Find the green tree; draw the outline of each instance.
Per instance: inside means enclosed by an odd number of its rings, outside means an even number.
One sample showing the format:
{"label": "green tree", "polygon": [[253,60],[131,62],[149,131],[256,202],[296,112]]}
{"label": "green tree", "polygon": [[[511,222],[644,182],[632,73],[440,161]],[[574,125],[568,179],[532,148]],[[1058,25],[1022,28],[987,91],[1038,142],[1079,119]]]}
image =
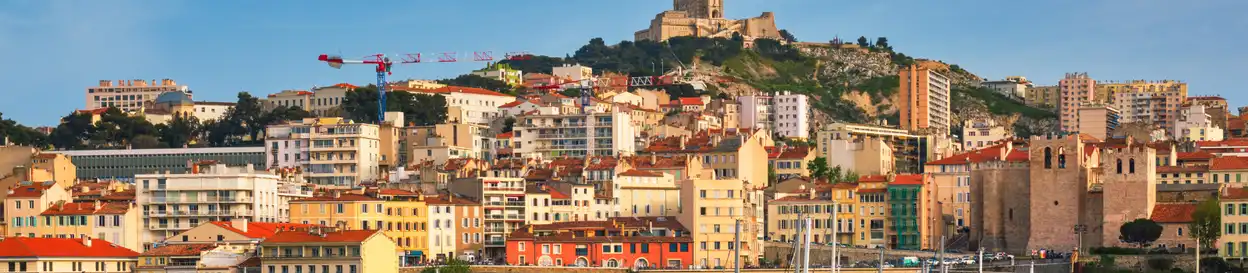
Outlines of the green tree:
{"label": "green tree", "polygon": [[[387,111],[404,112],[405,121],[419,125],[431,125],[445,122],[447,118],[447,105],[444,97],[439,95],[417,94],[406,92],[387,92]],[[375,86],[360,87],[351,92],[347,93],[342,103],[342,107],[346,118],[352,119],[358,122],[373,123],[378,121],[377,113],[378,107],[377,103],[378,97]]]}
{"label": "green tree", "polygon": [[160,142],[164,143],[165,147],[174,148],[180,148],[188,146],[191,142],[195,140],[201,132],[202,128],[198,118],[192,116],[174,115],[173,119],[167,124],[161,124],[156,126],[158,132],[160,137]]}
{"label": "green tree", "polygon": [[778,175],[776,171],[774,166],[769,164],[768,167],[768,181],[774,185],[777,181]]}
{"label": "green tree", "polygon": [[868,39],[864,36],[860,36],[857,40],[857,45],[858,45],[863,48],[868,48],[871,46],[868,42]]}
{"label": "green tree", "polygon": [[513,117],[508,117],[504,120],[503,127],[503,132],[512,132],[514,129],[514,124],[516,123],[516,119]]}
{"label": "green tree", "polygon": [[478,88],[514,95],[516,93],[511,86],[504,82],[496,79],[470,74],[466,74],[450,79],[439,80],[436,82],[443,84],[455,86]]}
{"label": "green tree", "polygon": [[236,105],[228,110],[224,118],[230,120],[229,125],[241,126],[242,132],[249,136],[251,141],[258,141],[260,133],[264,131],[267,126],[263,121],[263,108],[258,98],[251,95],[247,92],[238,92]]}
{"label": "green tree", "polygon": [[141,116],[132,116],[116,108],[110,107],[101,114],[99,121],[93,124],[88,131],[89,136],[88,141],[93,148],[124,148],[131,145],[133,140],[140,136],[152,136],[154,139],[157,132],[156,127]]}
{"label": "green tree", "polygon": [[831,183],[837,183],[841,181],[845,174],[843,168],[838,165],[831,168],[827,173],[825,178]]}
{"label": "green tree", "polygon": [[1208,248],[1215,247],[1215,244],[1221,234],[1221,212],[1218,199],[1214,198],[1200,203],[1192,215],[1193,220],[1189,225],[1189,230],[1188,234],[1198,242],[1200,246]]}
{"label": "green tree", "polygon": [[853,170],[849,170],[847,171],[846,171],[844,176],[840,181],[850,182],[851,183],[857,183],[860,177],[860,174]]}
{"label": "green tree", "polygon": [[1141,218],[1123,224],[1120,228],[1120,241],[1127,243],[1134,244],[1141,248],[1147,246],[1159,238],[1163,230],[1163,227],[1150,219]]}
{"label": "green tree", "polygon": [[809,171],[811,179],[818,178],[827,178],[827,177],[831,171],[828,166],[827,158],[823,157],[817,157],[807,164],[807,170]]}
{"label": "green tree", "polygon": [[62,117],[59,125],[53,129],[50,139],[51,144],[56,148],[68,150],[83,149],[87,148],[87,142],[90,137],[90,133],[93,128],[92,115],[87,113],[72,112],[68,115]]}
{"label": "green tree", "polygon": [[289,121],[299,120],[312,116],[310,113],[297,106],[288,107],[286,106],[277,106],[272,110],[262,114],[260,121],[267,126],[270,125],[280,124]]}
{"label": "green tree", "polygon": [[797,42],[797,40],[793,34],[786,29],[781,29],[780,31],[779,29],[779,34],[783,40],[787,41],[788,42]]}
{"label": "green tree", "polygon": [[41,132],[29,127],[19,124],[13,120],[3,118],[3,113],[0,113],[0,145],[3,145],[3,141],[6,140],[15,144],[43,148],[49,146],[49,137]]}
{"label": "green tree", "polygon": [[885,37],[878,37],[874,45],[877,48],[883,50],[892,51],[892,47],[888,44],[888,39]]}
{"label": "green tree", "polygon": [[567,88],[559,92],[561,94],[565,96],[576,98],[580,97],[582,94],[582,89],[578,88]]}

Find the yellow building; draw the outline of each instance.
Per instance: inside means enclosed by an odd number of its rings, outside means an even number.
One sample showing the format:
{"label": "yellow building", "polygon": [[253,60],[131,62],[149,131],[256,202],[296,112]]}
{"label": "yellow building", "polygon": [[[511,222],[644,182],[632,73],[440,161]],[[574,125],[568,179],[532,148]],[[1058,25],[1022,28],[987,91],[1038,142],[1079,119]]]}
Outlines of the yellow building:
{"label": "yellow building", "polygon": [[1024,101],[1029,105],[1049,109],[1055,109],[1059,102],[1060,89],[1059,86],[1034,86],[1026,89]]}
{"label": "yellow building", "polygon": [[136,259],[139,253],[110,243],[101,239],[83,238],[34,238],[10,237],[0,239],[0,264],[8,264],[9,270],[4,272],[132,272],[135,266]]}
{"label": "yellow building", "polygon": [[177,244],[175,245],[166,245],[153,248],[141,253],[138,258],[137,266],[135,270],[136,273],[161,273],[173,271],[183,271],[196,272],[197,267],[203,252],[211,251],[219,247],[214,244]]}
{"label": "yellow building", "polygon": [[134,203],[124,202],[105,203],[99,202],[65,203],[60,201],[43,212],[38,223],[25,223],[36,225],[36,237],[56,238],[79,238],[89,236],[104,240],[131,249],[142,249],[140,233],[143,229],[140,223],[140,211]]}
{"label": "yellow building", "polygon": [[[5,200],[4,211],[7,222],[6,236],[15,237],[36,237],[41,233],[39,220],[41,214],[51,206],[60,202],[69,202],[71,198],[70,193],[60,186],[50,182],[27,184],[12,189]],[[75,233],[75,238],[80,237]]]}
{"label": "yellow building", "polygon": [[[748,240],[756,237],[762,230],[751,224],[756,221],[748,216],[758,209],[748,205],[746,195],[753,194],[746,189],[747,184],[737,179],[714,180],[706,179],[681,181],[681,206],[678,218],[680,222],[691,230],[694,243],[694,265],[702,268],[731,267],[734,260],[733,253],[740,247],[740,259],[744,265],[756,260],[762,252],[762,246],[758,240]],[[735,239],[738,232],[742,241],[740,246],[734,245]],[[739,224],[741,230],[736,229]]]}
{"label": "yellow building", "polygon": [[1248,188],[1238,187],[1229,187],[1224,190],[1219,200],[1222,211],[1221,221],[1223,226],[1221,234],[1215,246],[1202,246],[1206,248],[1211,247],[1218,248],[1219,256],[1226,258],[1234,257],[1239,259],[1248,258]]}
{"label": "yellow building", "polygon": [[331,231],[315,228],[305,231],[280,232],[260,243],[261,268],[263,273],[316,272],[398,273],[399,261],[393,251],[398,247],[393,241],[377,230],[351,230]]}
{"label": "yellow building", "polygon": [[837,244],[856,245],[854,233],[855,218],[854,209],[856,202],[855,192],[857,188],[857,183],[816,183],[809,186],[802,185],[799,189],[786,193],[777,193],[777,199],[768,203],[768,232],[772,239],[784,242],[798,240],[804,235],[797,232],[803,220],[808,218],[812,220],[812,242],[818,244],[831,244],[835,235]]}
{"label": "yellow building", "polygon": [[887,175],[870,175],[860,177],[856,196],[858,199],[856,235],[855,245],[872,248],[887,246],[887,241],[885,228],[888,222],[887,207],[887,190],[888,182],[892,179]]}
{"label": "yellow building", "polygon": [[429,248],[427,244],[428,228],[428,207],[423,196],[413,192],[393,189],[380,189],[375,191],[377,197],[384,200],[385,214],[385,221],[384,234],[396,242],[398,256],[403,257],[402,261],[403,265],[415,263],[422,260],[427,255]]}
{"label": "yellow building", "polygon": [[775,171],[778,179],[784,179],[794,177],[809,177],[810,175],[808,167],[808,163],[816,158],[816,154],[813,148],[802,146],[785,149],[782,151],[778,151],[771,160],[770,165]]}
{"label": "yellow building", "polygon": [[[679,194],[680,188],[671,174],[630,169],[630,170],[619,173],[611,184],[613,194],[618,197],[619,210],[615,211],[613,215],[606,215],[606,217],[614,216],[619,217],[659,216],[674,216],[680,204]],[[597,219],[601,219],[602,215],[596,215]]]}
{"label": "yellow building", "polygon": [[1248,179],[1248,157],[1222,156],[1213,158],[1210,162],[1209,170],[1213,183],[1229,184],[1236,187],[1244,186]]}
{"label": "yellow building", "polygon": [[360,194],[344,193],[336,191],[326,195],[295,200],[291,200],[291,223],[311,224],[353,230],[377,230],[382,228],[387,219],[384,209],[384,200],[369,196]]}

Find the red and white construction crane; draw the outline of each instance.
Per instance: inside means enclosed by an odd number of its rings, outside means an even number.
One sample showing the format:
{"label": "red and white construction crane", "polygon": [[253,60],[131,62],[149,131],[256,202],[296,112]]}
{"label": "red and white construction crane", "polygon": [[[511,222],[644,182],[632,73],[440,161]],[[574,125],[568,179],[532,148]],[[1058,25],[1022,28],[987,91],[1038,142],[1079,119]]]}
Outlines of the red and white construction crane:
{"label": "red and white construction crane", "polygon": [[[386,92],[387,84],[386,77],[391,74],[391,70],[395,64],[390,58],[384,54],[375,54],[366,56],[359,60],[354,60],[344,59],[340,56],[334,56],[323,54],[318,57],[319,61],[325,62],[330,66],[336,69],[340,69],[343,64],[361,64],[374,65],[377,76],[377,86],[379,98],[378,121],[379,124],[384,121],[384,114],[386,110]],[[401,54],[399,64],[429,63],[424,60],[421,53],[411,53],[409,54]],[[437,63],[448,63],[459,62],[460,58],[456,52],[446,52],[437,54]],[[473,53],[473,58],[465,61],[484,62],[495,61],[491,51],[478,51]],[[526,52],[510,52],[505,55],[504,59],[509,60],[523,60],[528,59],[532,56]]]}

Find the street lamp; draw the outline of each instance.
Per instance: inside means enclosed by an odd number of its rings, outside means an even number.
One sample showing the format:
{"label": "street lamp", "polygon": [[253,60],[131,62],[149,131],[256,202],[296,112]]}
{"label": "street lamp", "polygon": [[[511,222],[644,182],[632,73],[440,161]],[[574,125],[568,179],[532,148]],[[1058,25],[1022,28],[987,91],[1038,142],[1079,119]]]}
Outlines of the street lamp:
{"label": "street lamp", "polygon": [[1075,272],[1078,264],[1079,255],[1082,249],[1082,236],[1087,233],[1087,225],[1081,224],[1075,224],[1072,231],[1076,234],[1077,238],[1077,245],[1073,252],[1071,259],[1071,272]]}

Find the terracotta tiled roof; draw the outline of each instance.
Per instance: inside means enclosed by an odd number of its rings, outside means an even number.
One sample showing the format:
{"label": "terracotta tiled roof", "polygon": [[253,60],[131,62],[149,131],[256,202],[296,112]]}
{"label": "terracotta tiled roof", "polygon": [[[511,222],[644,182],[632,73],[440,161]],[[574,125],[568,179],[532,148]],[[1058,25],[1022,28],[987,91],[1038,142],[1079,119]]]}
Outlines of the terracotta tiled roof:
{"label": "terracotta tiled roof", "polygon": [[1210,163],[1210,170],[1237,170],[1248,169],[1248,157],[1223,156],[1225,157],[1217,157],[1212,159]]}
{"label": "terracotta tiled roof", "polygon": [[906,175],[896,175],[893,181],[889,184],[890,186],[895,185],[923,185],[924,179],[924,175],[920,174],[910,174]]}
{"label": "terracotta tiled roof", "polygon": [[678,104],[681,105],[704,105],[704,103],[701,99],[700,97],[682,97],[678,99]]}
{"label": "terracotta tiled roof", "polygon": [[11,194],[8,195],[9,198],[34,198],[42,196],[46,190],[50,188],[53,184],[45,184],[37,183],[33,185],[26,185],[17,187],[13,189]]}
{"label": "terracotta tiled roof", "polygon": [[233,222],[227,221],[214,221],[209,223],[215,225],[243,236],[254,239],[262,239],[270,237],[279,232],[286,231],[303,231],[315,226],[310,224],[280,223],[266,222],[248,222],[244,233],[241,226],[235,226]]}
{"label": "terracotta tiled roof", "polygon": [[40,214],[45,216],[60,215],[85,215],[108,214],[125,214],[131,208],[129,203],[115,203],[105,202],[99,203],[98,209],[95,202],[82,202],[80,203],[69,203],[62,205],[53,205]]}
{"label": "terracotta tiled roof", "polygon": [[85,257],[100,258],[104,257],[117,258],[135,258],[140,254],[124,247],[114,245],[104,239],[91,239],[91,246],[85,246],[83,238],[38,238],[16,237],[0,238],[0,257],[66,257],[70,258],[79,257]]}
{"label": "terracotta tiled roof", "polygon": [[958,165],[972,163],[979,163],[989,161],[999,160],[1000,158],[1001,149],[1003,149],[1004,143],[961,154],[959,154],[933,161],[927,162],[926,165]]}
{"label": "terracotta tiled roof", "polygon": [[102,114],[107,111],[108,108],[98,108],[94,109],[82,110],[77,110],[76,113],[85,114],[90,114],[97,115]]}
{"label": "terracotta tiled roof", "polygon": [[312,202],[316,201],[333,202],[365,201],[380,201],[382,200],[370,196],[358,194],[343,193],[336,197],[332,195],[327,195],[317,196],[293,200],[290,202]]}
{"label": "terracotta tiled roof", "polygon": [[303,231],[280,232],[268,238],[261,243],[262,245],[269,244],[294,243],[361,243],[379,232],[378,230],[343,230],[345,231],[326,232],[321,235],[314,234]]}
{"label": "terracotta tiled roof", "polygon": [[1248,200],[1248,188],[1238,187],[1227,187],[1225,191],[1222,193],[1221,200]]}
{"label": "terracotta tiled roof", "polygon": [[518,100],[504,104],[504,105],[499,106],[499,108],[510,108],[518,106],[528,101],[524,100],[522,100],[518,99]]}
{"label": "terracotta tiled roof", "polygon": [[436,196],[430,196],[425,198],[426,203],[430,205],[481,205],[478,203],[473,201],[466,198],[458,198],[460,197],[452,198],[447,195],[438,195]]}
{"label": "terracotta tiled roof", "polygon": [[1080,140],[1084,143],[1092,143],[1101,142],[1101,140],[1089,134],[1084,133],[1080,133],[1078,136]]}
{"label": "terracotta tiled roof", "polygon": [[864,176],[859,177],[858,182],[862,183],[873,182],[888,182],[888,179],[887,175],[864,175]]}
{"label": "terracotta tiled roof", "polygon": [[1188,203],[1176,204],[1170,203],[1172,204],[1155,204],[1150,219],[1159,223],[1190,223],[1192,220],[1192,214],[1195,212],[1197,205]]}
{"label": "terracotta tiled roof", "polygon": [[634,169],[631,169],[626,171],[619,174],[619,176],[632,176],[653,177],[662,177],[662,174],[660,173],[653,172]]}
{"label": "terracotta tiled roof", "polygon": [[1197,141],[1195,146],[1202,148],[1227,146],[1236,147],[1248,146],[1248,138],[1235,138],[1219,141]]}
{"label": "terracotta tiled roof", "polygon": [[570,199],[570,196],[559,191],[553,188],[547,188],[546,191],[550,194],[552,199]]}
{"label": "terracotta tiled roof", "polygon": [[1214,154],[1202,151],[1198,151],[1196,152],[1176,152],[1176,160],[1209,160],[1214,158]]}
{"label": "terracotta tiled roof", "polygon": [[336,87],[350,89],[354,89],[359,87],[348,83],[339,83],[332,86]]}
{"label": "terracotta tiled roof", "polygon": [[887,192],[887,189],[883,188],[861,188],[856,191],[856,192],[861,194],[864,193],[882,193]]}
{"label": "terracotta tiled roof", "polygon": [[807,147],[795,147],[781,152],[777,157],[779,159],[803,159],[807,157],[812,149]]}
{"label": "terracotta tiled roof", "polygon": [[617,158],[610,156],[596,156],[590,158],[587,163],[586,170],[611,170],[615,169],[619,162]]}
{"label": "terracotta tiled roof", "polygon": [[514,134],[514,132],[504,132],[506,133],[501,133],[496,135],[496,138],[499,139],[509,139],[513,138]]}
{"label": "terracotta tiled roof", "polygon": [[142,253],[141,256],[199,256],[202,252],[216,248],[216,244],[172,244],[153,248]]}
{"label": "terracotta tiled roof", "polygon": [[1006,158],[1006,162],[1026,162],[1030,160],[1029,153],[1027,150],[1019,149],[1012,149]]}

